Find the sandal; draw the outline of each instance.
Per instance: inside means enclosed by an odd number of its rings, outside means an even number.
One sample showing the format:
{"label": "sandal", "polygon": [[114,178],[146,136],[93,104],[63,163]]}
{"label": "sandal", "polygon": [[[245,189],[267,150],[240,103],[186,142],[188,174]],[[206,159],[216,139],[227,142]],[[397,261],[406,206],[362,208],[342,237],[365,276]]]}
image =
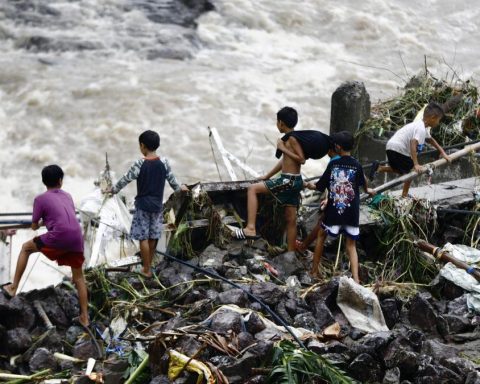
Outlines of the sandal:
{"label": "sandal", "polygon": [[238,240],[255,240],[260,239],[260,236],[258,235],[247,235],[242,228],[238,228],[232,233],[232,237]]}

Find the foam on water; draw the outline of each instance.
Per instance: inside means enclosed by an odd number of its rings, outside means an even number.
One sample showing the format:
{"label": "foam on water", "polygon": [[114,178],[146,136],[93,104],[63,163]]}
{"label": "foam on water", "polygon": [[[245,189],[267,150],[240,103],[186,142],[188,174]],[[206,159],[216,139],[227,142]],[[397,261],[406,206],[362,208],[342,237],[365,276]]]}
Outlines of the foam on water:
{"label": "foam on water", "polygon": [[[362,1],[278,0],[214,0],[215,11],[205,13],[197,19],[196,29],[184,24],[158,23],[162,6],[168,8],[173,2],[113,0],[102,1],[26,0],[22,2],[6,1],[0,5],[0,136],[0,170],[3,180],[0,211],[29,210],[34,196],[44,190],[38,175],[46,163],[59,163],[66,171],[65,187],[77,202],[90,190],[92,182],[104,165],[104,153],[108,152],[112,168],[120,175],[138,155],[137,136],[143,129],[156,129],[162,137],[161,153],[170,158],[174,170],[183,182],[219,180],[208,142],[207,126],[217,126],[228,149],[259,171],[268,171],[275,163],[273,144],[278,136],[274,120],[277,109],[286,104],[299,108],[301,128],[315,128],[328,131],[331,93],[345,80],[363,80],[374,100],[393,94],[409,77],[423,68],[425,54],[430,69],[440,76],[452,72],[444,61],[463,77],[478,76],[480,69],[480,54],[478,50],[480,5],[465,0],[397,1],[369,0]],[[304,169],[307,175],[319,174],[323,163],[310,161]],[[31,5],[20,12],[13,3]],[[134,197],[135,186],[128,186],[127,195]],[[152,3],[160,14],[152,14]]]}

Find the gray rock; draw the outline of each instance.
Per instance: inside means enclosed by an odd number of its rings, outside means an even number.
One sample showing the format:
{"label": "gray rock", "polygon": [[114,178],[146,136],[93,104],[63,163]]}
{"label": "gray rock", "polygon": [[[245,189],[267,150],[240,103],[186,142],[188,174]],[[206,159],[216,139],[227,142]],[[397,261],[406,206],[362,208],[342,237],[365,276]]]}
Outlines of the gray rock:
{"label": "gray rock", "polygon": [[350,352],[349,351],[349,348],[344,344],[338,341],[333,341],[326,344],[326,353],[337,353],[341,354]]}
{"label": "gray rock", "polygon": [[44,369],[50,369],[53,371],[55,371],[57,367],[57,363],[52,353],[48,350],[44,348],[39,348],[34,351],[32,358],[29,361],[29,367],[32,372],[35,372]]}
{"label": "gray rock", "polygon": [[243,327],[242,324],[242,318],[240,314],[236,312],[227,310],[222,310],[215,314],[211,320],[210,328],[216,332],[222,333],[226,333],[230,330],[237,334],[241,332]]}
{"label": "gray rock", "polygon": [[104,377],[104,384],[120,384],[124,382],[123,376],[126,370],[129,366],[128,360],[114,357],[104,361],[103,367]]}
{"label": "gray rock", "polygon": [[81,335],[85,332],[82,327],[78,326],[72,326],[67,329],[65,336],[66,341],[71,345],[74,345],[79,337]]}
{"label": "gray rock", "polygon": [[[23,295],[17,295],[11,299],[9,303],[9,310],[8,317],[5,319],[7,328],[15,328],[19,327],[27,329],[32,329],[35,324],[36,320],[35,312],[33,308]],[[65,316],[63,313],[63,319]]]}
{"label": "gray rock", "polygon": [[423,343],[421,352],[426,355],[431,356],[438,361],[442,359],[446,359],[456,357],[458,356],[458,351],[455,347],[447,345],[435,340],[428,340]]}
{"label": "gray rock", "polygon": [[432,364],[428,364],[420,368],[415,379],[415,383],[462,383],[463,381],[461,377],[452,371],[444,367],[437,365]]}
{"label": "gray rock", "polygon": [[380,303],[383,315],[384,315],[385,321],[388,328],[392,329],[395,325],[399,319],[400,315],[398,304],[396,298],[389,298],[381,301]]}
{"label": "gray rock", "polygon": [[332,133],[346,130],[354,134],[363,121],[364,122],[370,118],[370,98],[363,83],[356,81],[350,81],[341,84],[332,94],[331,107],[330,132]]}
{"label": "gray rock", "polygon": [[195,338],[191,336],[182,336],[184,337],[180,337],[174,348],[179,352],[187,356],[192,356],[198,352],[198,351],[202,346],[202,344]]}
{"label": "gray rock", "polygon": [[443,317],[446,321],[447,322],[450,333],[461,333],[470,331],[474,328],[471,324],[468,318],[463,317],[455,315],[445,314],[444,313]]}
{"label": "gray rock", "polygon": [[160,375],[155,377],[150,381],[150,383],[148,384],[170,384],[170,380],[169,380],[168,376],[164,375]]}
{"label": "gray rock", "polygon": [[268,340],[259,340],[253,347],[249,349],[249,352],[259,357],[263,358],[269,354],[273,348],[274,344],[272,341]]}
{"label": "gray rock", "polygon": [[277,256],[269,262],[270,264],[279,271],[280,277],[284,278],[295,274],[300,271],[304,269],[303,264],[297,259],[295,251],[289,251],[291,252],[286,252]]}
{"label": "gray rock", "polygon": [[255,341],[254,337],[249,333],[247,332],[242,332],[238,334],[237,338],[239,349],[240,351],[248,347],[254,343]]}
{"label": "gray rock", "polygon": [[327,344],[324,343],[319,341],[316,339],[310,339],[307,346],[308,346],[308,349],[320,355],[324,355],[326,353],[327,349]]}
{"label": "gray rock", "polygon": [[461,316],[463,317],[468,315],[467,299],[465,294],[464,296],[459,297],[454,300],[448,302],[447,307],[448,314],[452,315]]}
{"label": "gray rock", "polygon": [[410,301],[409,319],[412,325],[417,326],[424,331],[435,332],[437,324],[437,317],[435,311],[432,306],[428,301],[431,297],[431,295],[427,293],[423,292],[424,293],[419,293]]}
{"label": "gray rock", "polygon": [[476,372],[469,372],[467,375],[465,382],[465,384],[480,384],[480,373],[475,371]]}
{"label": "gray rock", "polygon": [[282,332],[274,328],[265,328],[265,329],[255,334],[255,339],[260,340],[276,340],[282,338],[283,336]]}
{"label": "gray rock", "polygon": [[75,344],[73,348],[73,357],[78,358],[84,360],[88,360],[88,358],[97,358],[98,354],[94,344],[91,340],[87,340],[85,341],[80,341]]}
{"label": "gray rock", "polygon": [[368,334],[360,340],[360,344],[377,352],[382,353],[383,351],[394,338],[393,332],[377,332]]}
{"label": "gray rock", "polygon": [[306,312],[308,313],[303,313],[296,316],[295,316],[293,324],[294,327],[304,328],[313,332],[319,332],[322,330],[321,329],[315,318],[312,313]]}
{"label": "gray rock", "polygon": [[246,266],[248,270],[252,273],[256,274],[263,273],[265,269],[262,262],[259,261],[255,259],[247,259],[245,263]]}
{"label": "gray rock", "polygon": [[383,372],[379,362],[370,355],[365,353],[363,353],[356,357],[350,364],[348,368],[348,371],[353,377],[362,382],[377,382],[383,378]]}
{"label": "gray rock", "polygon": [[228,252],[220,249],[211,244],[200,254],[199,259],[199,267],[209,267],[215,270],[219,270],[222,268]]}
{"label": "gray rock", "polygon": [[32,341],[30,334],[27,329],[23,328],[17,328],[7,331],[7,341],[6,339],[7,348],[12,355],[26,351],[31,345]]}
{"label": "gray rock", "polygon": [[258,359],[256,355],[248,351],[240,358],[234,360],[232,364],[224,365],[219,365],[218,367],[227,378],[230,384],[240,384],[244,382],[251,374],[251,369],[258,365]]}
{"label": "gray rock", "polygon": [[256,312],[252,312],[249,317],[245,324],[246,326],[247,331],[253,335],[264,330],[266,327],[260,317]]}
{"label": "gray rock", "polygon": [[284,296],[284,293],[276,284],[268,282],[260,283],[252,285],[251,289],[251,293],[267,304],[275,306]]}
{"label": "gray rock", "polygon": [[276,305],[275,312],[288,324],[292,324],[293,322],[293,320],[289,313],[287,312],[285,304],[285,301],[280,301],[277,306]]}
{"label": "gray rock", "polygon": [[400,382],[400,368],[396,367],[386,371],[383,379],[382,384],[399,384]]}
{"label": "gray rock", "polygon": [[320,299],[312,302],[311,306],[313,310],[313,314],[315,318],[319,328],[321,330],[328,326],[332,324],[336,321],[330,310],[325,303],[325,302]]}
{"label": "gray rock", "polygon": [[418,369],[419,364],[418,359],[418,354],[412,351],[407,347],[401,344],[399,340],[395,340],[390,343],[385,352],[383,358],[385,366],[389,368],[399,367],[401,371],[403,377],[412,378],[416,373]]}
{"label": "gray rock", "polygon": [[248,302],[248,297],[246,293],[242,290],[237,288],[236,288],[220,293],[215,301],[219,304],[234,304],[239,306],[240,307],[245,307]]}
{"label": "gray rock", "polygon": [[475,371],[476,369],[475,365],[471,361],[464,359],[456,357],[450,357],[452,358],[441,359],[440,364],[456,373],[465,379],[469,373]]}
{"label": "gray rock", "polygon": [[338,292],[339,282],[339,278],[335,277],[328,282],[317,289],[312,291],[305,297],[307,304],[313,307],[317,302],[324,302],[331,311],[334,311],[339,308],[336,304],[336,300]]}

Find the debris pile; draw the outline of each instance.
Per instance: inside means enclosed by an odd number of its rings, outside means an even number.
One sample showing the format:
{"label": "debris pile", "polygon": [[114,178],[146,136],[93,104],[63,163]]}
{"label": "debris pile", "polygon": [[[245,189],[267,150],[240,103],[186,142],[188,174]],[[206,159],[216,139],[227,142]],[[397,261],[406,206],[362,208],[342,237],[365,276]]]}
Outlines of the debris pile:
{"label": "debris pile", "polygon": [[[71,286],[65,282],[57,287],[21,294],[10,300],[0,294],[0,331],[3,336],[1,367],[3,372],[29,378],[34,372],[45,379],[81,383],[98,382],[160,383],[177,382],[219,383],[318,382],[347,383],[351,382],[408,383],[476,383],[480,376],[477,372],[480,355],[478,346],[480,317],[468,312],[466,292],[441,276],[428,291],[413,289],[411,298],[401,297],[402,284],[377,284],[372,291],[356,284],[346,277],[336,277],[327,282],[310,286],[302,285],[309,262],[287,252],[270,259],[265,241],[260,240],[249,246],[234,242],[223,249],[210,245],[189,263],[235,282],[241,288],[235,288],[223,281],[164,258],[158,265],[154,279],[143,279],[134,273],[114,272],[102,268],[90,270],[87,275],[91,300],[92,331],[100,347],[99,351],[84,329],[70,322],[77,312],[77,300]],[[268,306],[289,325],[289,331],[266,311],[252,296]],[[96,360],[90,380],[85,374],[87,361],[92,358]],[[297,344],[291,332],[309,349]],[[17,379],[18,384],[32,379]]]}
{"label": "debris pile", "polygon": [[478,88],[469,80],[464,81],[455,75],[450,79],[436,79],[427,69],[427,74],[412,77],[401,94],[391,99],[380,102],[371,108],[371,117],[357,133],[357,137],[364,135],[372,137],[388,139],[397,130],[406,124],[413,121],[419,113],[429,101],[435,101],[443,105],[446,114],[437,130],[432,132],[433,136],[442,146],[446,146],[464,142],[468,139],[473,140],[480,138],[480,116],[478,102]]}

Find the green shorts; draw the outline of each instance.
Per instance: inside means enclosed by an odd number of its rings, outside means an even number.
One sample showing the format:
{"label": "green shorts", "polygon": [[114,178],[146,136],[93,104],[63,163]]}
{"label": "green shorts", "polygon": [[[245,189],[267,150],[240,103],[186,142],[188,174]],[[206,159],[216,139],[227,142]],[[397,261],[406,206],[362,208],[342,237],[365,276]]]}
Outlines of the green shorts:
{"label": "green shorts", "polygon": [[277,178],[264,181],[265,185],[267,188],[281,205],[292,206],[298,206],[300,201],[300,192],[303,188],[303,180],[301,176],[302,175],[286,174],[283,173]]}

